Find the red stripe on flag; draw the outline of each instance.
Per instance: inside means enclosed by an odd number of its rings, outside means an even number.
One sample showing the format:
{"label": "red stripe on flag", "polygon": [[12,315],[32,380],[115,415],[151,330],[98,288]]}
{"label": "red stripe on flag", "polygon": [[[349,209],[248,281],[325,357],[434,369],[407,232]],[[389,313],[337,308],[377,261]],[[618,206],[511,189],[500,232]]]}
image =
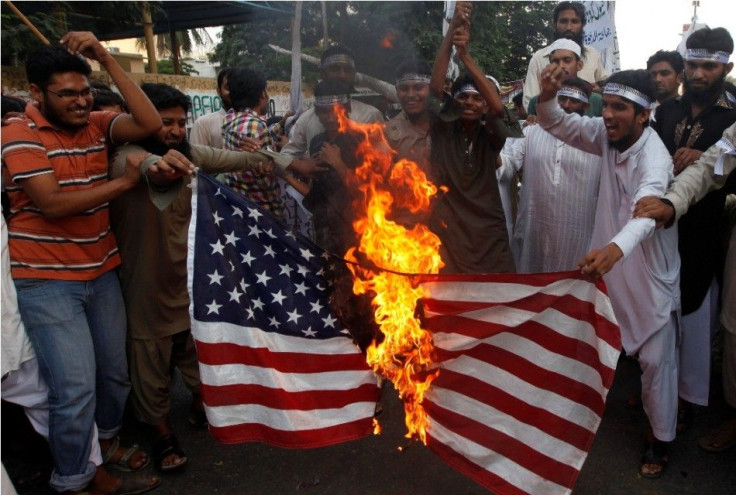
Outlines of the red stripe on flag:
{"label": "red stripe on flag", "polygon": [[454,433],[486,448],[498,454],[545,479],[563,486],[572,485],[579,474],[578,470],[541,453],[515,438],[476,420],[438,406],[429,402],[425,407],[432,421],[435,421]]}
{"label": "red stripe on flag", "polygon": [[547,370],[519,356],[500,347],[488,344],[480,344],[470,349],[454,352],[438,351],[438,359],[443,362],[460,355],[467,356],[493,365],[540,389],[544,389],[581,404],[598,413],[602,413],[604,406],[604,400],[601,396],[600,392],[583,383],[559,373]]}
{"label": "red stripe on flag", "polygon": [[[434,332],[454,333],[478,339],[489,338],[503,332],[510,332],[517,336],[525,338],[552,352],[584,363],[597,371],[604,383],[611,383],[615,372],[615,368],[610,368],[601,363],[597,350],[584,341],[563,335],[546,326],[534,321],[528,321],[517,327],[513,327],[455,316],[437,316],[427,321],[427,328]],[[458,354],[465,353],[461,349]]]}
{"label": "red stripe on flag", "polygon": [[[596,311],[595,305],[568,294],[560,296],[540,293],[535,293],[518,300],[505,302],[477,301],[461,301],[441,300],[428,298],[422,300],[423,310],[438,314],[444,319],[474,311],[496,307],[507,307],[541,314],[548,309],[554,309],[574,319],[595,325],[598,337],[614,347],[620,347],[620,334],[618,326],[599,315]],[[432,316],[427,319],[430,325],[434,325],[431,321],[440,316]],[[446,328],[454,328],[454,326],[448,324]],[[458,333],[464,332],[461,326]]]}
{"label": "red stripe on flag", "polygon": [[470,461],[463,455],[455,451],[441,442],[435,439],[428,432],[427,439],[427,447],[445,462],[458,471],[472,479],[497,495],[528,495],[528,492],[522,490],[511,484],[504,478]]}
{"label": "red stripe on flag", "polygon": [[364,357],[357,352],[353,354],[322,354],[275,352],[266,348],[253,348],[228,342],[214,343],[208,343],[197,340],[196,345],[200,363],[214,366],[218,365],[237,364],[273,369],[285,373],[315,373],[337,371],[365,371],[369,369]]}
{"label": "red stripe on flag", "polygon": [[340,425],[312,430],[288,431],[274,429],[261,424],[253,423],[247,423],[223,427],[216,427],[210,426],[211,433],[219,442],[229,444],[245,442],[263,442],[272,445],[285,448],[314,448],[332,445],[362,438],[372,433],[373,429],[373,422],[371,417],[355,421],[344,423]]}
{"label": "red stripe on flag", "polygon": [[552,436],[582,450],[589,448],[593,435],[589,430],[575,423],[560,417],[542,408],[527,403],[508,392],[502,389],[476,378],[446,369],[442,369],[437,379],[433,382],[433,386],[451,390],[494,408],[527,424],[532,425]]}
{"label": "red stripe on flag", "polygon": [[379,390],[373,382],[350,390],[315,390],[295,392],[287,392],[282,389],[276,389],[258,385],[248,385],[244,384],[215,386],[202,384],[201,389],[203,400],[208,407],[254,404],[276,409],[292,410],[337,409],[358,402],[374,402],[378,400]]}

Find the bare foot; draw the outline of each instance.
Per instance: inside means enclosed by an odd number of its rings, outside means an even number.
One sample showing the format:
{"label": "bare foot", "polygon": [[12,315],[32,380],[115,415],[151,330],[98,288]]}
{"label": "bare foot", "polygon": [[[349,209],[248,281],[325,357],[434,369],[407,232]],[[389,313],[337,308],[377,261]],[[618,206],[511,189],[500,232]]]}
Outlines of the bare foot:
{"label": "bare foot", "polygon": [[126,470],[137,470],[146,466],[148,462],[148,456],[144,451],[137,449],[125,459],[124,458],[129,449],[134,447],[118,446],[116,450],[108,457],[107,453],[115,442],[115,438],[110,439],[100,439],[100,446],[104,456],[106,457],[105,464],[116,465],[121,469]]}

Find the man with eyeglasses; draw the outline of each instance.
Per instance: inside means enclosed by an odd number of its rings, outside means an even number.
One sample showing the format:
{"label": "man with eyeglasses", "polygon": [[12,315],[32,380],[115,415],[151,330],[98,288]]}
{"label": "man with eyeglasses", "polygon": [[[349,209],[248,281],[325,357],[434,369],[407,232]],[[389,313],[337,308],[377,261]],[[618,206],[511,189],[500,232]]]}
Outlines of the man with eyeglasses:
{"label": "man with eyeglasses", "polygon": [[[108,145],[140,140],[156,132],[163,125],[159,114],[135,82],[131,80],[91,32],[69,32],[57,46],[45,46],[33,53],[25,64],[30,93],[37,103],[26,106],[26,117],[3,126],[2,139],[3,181],[11,201],[8,222],[11,271],[17,289],[20,314],[39,361],[40,371],[49,388],[50,419],[49,438],[55,465],[50,484],[56,491],[87,491],[112,494],[141,493],[159,485],[158,478],[142,477],[118,478],[89,461],[93,428],[97,424],[104,461],[127,470],[139,470],[150,462],[140,449],[121,447],[117,436],[130,386],[125,352],[126,316],[116,270],[120,262],[117,246],[109,225],[108,201],[133,188],[140,180],[140,159],[128,161],[124,176],[108,179]],[[88,79],[92,70],[81,55],[97,61],[109,74],[128,105],[130,114],[91,111],[94,95]]]}

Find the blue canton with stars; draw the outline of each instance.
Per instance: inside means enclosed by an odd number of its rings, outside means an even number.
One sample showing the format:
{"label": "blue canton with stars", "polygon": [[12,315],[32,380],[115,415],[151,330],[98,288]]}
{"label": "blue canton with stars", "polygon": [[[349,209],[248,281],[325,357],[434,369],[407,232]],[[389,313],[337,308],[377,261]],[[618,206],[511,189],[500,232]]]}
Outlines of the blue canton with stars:
{"label": "blue canton with stars", "polygon": [[193,283],[194,319],[205,322],[226,322],[247,327],[257,327],[264,331],[316,339],[322,339],[348,335],[329,308],[327,285],[322,276],[329,259],[326,253],[306,238],[289,231],[269,213],[200,171],[197,177],[197,216]]}

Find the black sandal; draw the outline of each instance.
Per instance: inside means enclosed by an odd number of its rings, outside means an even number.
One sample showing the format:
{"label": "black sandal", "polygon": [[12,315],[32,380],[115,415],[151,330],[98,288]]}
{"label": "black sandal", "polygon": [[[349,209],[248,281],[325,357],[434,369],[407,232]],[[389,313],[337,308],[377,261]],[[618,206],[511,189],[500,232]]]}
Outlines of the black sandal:
{"label": "black sandal", "polygon": [[[666,469],[668,462],[667,447],[668,443],[654,439],[649,445],[642,458],[639,467],[639,473],[642,477],[650,479],[657,479],[662,477]],[[654,472],[644,472],[643,468],[646,465],[651,465],[658,466],[660,469]]]}
{"label": "black sandal", "polygon": [[[178,440],[174,434],[172,433],[157,438],[153,446],[153,461],[157,470],[164,472],[179,469],[186,465],[188,458],[180,446]],[[171,454],[176,455],[180,458],[180,463],[169,465],[164,465],[163,462]]]}

